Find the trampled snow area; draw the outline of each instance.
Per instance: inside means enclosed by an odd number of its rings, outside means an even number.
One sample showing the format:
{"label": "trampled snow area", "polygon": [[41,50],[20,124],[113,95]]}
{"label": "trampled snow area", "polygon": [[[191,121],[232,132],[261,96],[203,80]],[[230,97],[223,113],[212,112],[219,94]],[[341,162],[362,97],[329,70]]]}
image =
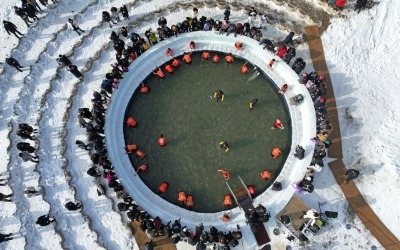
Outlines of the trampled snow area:
{"label": "trampled snow area", "polygon": [[[21,73],[7,65],[0,69],[0,99],[2,107],[0,113],[0,155],[2,176],[10,176],[8,186],[0,186],[0,192],[6,194],[13,193],[13,203],[0,202],[0,233],[15,233],[15,239],[0,244],[0,249],[100,249],[139,249],[128,228],[126,215],[117,212],[116,203],[120,202],[111,190],[104,196],[96,196],[96,181],[85,172],[92,165],[88,154],[75,147],[75,139],[86,140],[86,132],[77,125],[77,108],[90,106],[93,91],[98,90],[102,79],[115,59],[115,53],[108,39],[111,31],[129,23],[125,21],[111,29],[106,25],[100,25],[101,11],[134,1],[84,0],[66,0],[45,10],[36,25],[28,30],[24,22],[13,13],[12,6],[20,4],[20,0],[10,0],[2,2],[1,20],[12,21],[26,37],[19,42],[13,35],[8,36],[3,27],[0,32],[0,62],[4,63],[5,55],[12,55],[24,66],[32,66]],[[350,15],[345,19],[334,20],[323,36],[325,55],[334,85],[337,105],[339,109],[341,133],[343,137],[344,161],[348,168],[360,169],[361,176],[355,181],[376,213],[395,235],[400,239],[399,218],[396,201],[400,198],[398,147],[398,134],[395,129],[399,119],[396,82],[400,79],[400,73],[395,52],[400,42],[398,29],[400,22],[398,11],[400,3],[394,0],[384,0],[372,10]],[[297,240],[290,242],[286,239],[288,231],[278,223],[282,234],[276,236],[272,234],[273,227],[266,223],[267,230],[272,240],[272,249],[283,249],[288,244],[294,249],[369,249],[373,246],[381,247],[350,209],[329,168],[325,167],[316,177],[314,193],[298,195],[311,207],[318,208],[318,202],[326,202],[322,210],[339,211],[339,218],[333,221],[307,245],[303,246]],[[16,136],[17,123],[25,122],[39,126],[37,145],[40,163],[22,162],[17,155],[16,144],[22,140]],[[131,23],[136,19],[172,4],[174,0],[138,2],[129,9]],[[84,72],[85,78],[81,83],[63,68],[59,70],[55,60],[58,54],[71,53],[71,60]],[[164,14],[169,23],[176,23],[191,15],[190,9],[178,9]],[[277,41],[283,39],[287,34],[267,23],[263,35]],[[57,223],[42,228],[34,224],[38,216],[48,213],[57,218]],[[70,30],[66,30],[66,19],[73,16],[85,33],[82,37]],[[222,19],[223,10],[216,8],[199,8],[200,15]],[[141,34],[150,27],[155,28],[158,17],[154,16],[151,21],[143,23],[130,30]],[[83,203],[83,209],[73,212],[67,211],[64,207],[65,202],[77,199]],[[40,195],[30,198],[24,196],[23,192],[27,186],[40,187],[44,190]],[[312,71],[307,45],[302,45],[296,50],[307,62],[306,71]],[[232,12],[231,20],[244,21],[248,15],[243,11]],[[188,244],[180,242],[177,249],[192,249]],[[287,16],[295,20],[298,15],[288,12]],[[220,231],[232,228],[219,226]],[[283,9],[271,3],[271,8]],[[350,224],[352,228],[346,229],[345,224]],[[243,249],[240,244],[234,249]],[[250,6],[252,1],[245,0]]]}

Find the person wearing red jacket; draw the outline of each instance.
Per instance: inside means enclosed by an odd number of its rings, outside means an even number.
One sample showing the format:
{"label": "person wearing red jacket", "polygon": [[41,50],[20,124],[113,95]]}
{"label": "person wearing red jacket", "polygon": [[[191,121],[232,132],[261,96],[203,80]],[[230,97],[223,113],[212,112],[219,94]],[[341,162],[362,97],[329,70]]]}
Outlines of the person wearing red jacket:
{"label": "person wearing red jacket", "polygon": [[337,0],[336,3],[336,8],[340,10],[343,10],[346,4],[347,4],[347,0]]}
{"label": "person wearing red jacket", "polygon": [[287,49],[285,45],[283,43],[279,48],[277,54],[278,57],[283,58],[287,53]]}

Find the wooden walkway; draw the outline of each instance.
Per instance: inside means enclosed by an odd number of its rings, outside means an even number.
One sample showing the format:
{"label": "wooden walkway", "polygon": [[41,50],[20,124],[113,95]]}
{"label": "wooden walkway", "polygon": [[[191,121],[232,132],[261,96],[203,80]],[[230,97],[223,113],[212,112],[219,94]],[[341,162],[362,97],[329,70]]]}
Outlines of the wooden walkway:
{"label": "wooden walkway", "polygon": [[325,61],[324,52],[319,30],[318,26],[310,26],[305,28],[305,33],[314,67],[315,71],[325,76],[325,82],[327,85],[327,100],[326,104],[328,113],[328,120],[335,125],[334,129],[330,135],[330,139],[334,142],[329,149],[329,158],[336,158],[336,160],[328,164],[336,180],[350,205],[365,226],[386,250],[400,250],[400,242],[384,224],[380,220],[365,200],[354,182],[344,185],[344,179],[343,175],[346,169],[342,160],[343,156],[342,151],[341,137],[337,109],[331,81],[328,69]]}
{"label": "wooden walkway", "polygon": [[281,215],[288,216],[290,219],[290,223],[287,225],[285,225],[288,229],[290,231],[299,238],[300,238],[301,228],[305,223],[309,221],[309,219],[307,219],[303,218],[304,215],[310,208],[303,202],[297,197],[293,196],[289,202],[287,204],[276,217],[276,218],[284,224],[281,219]]}
{"label": "wooden walkway", "polygon": [[[144,247],[145,243],[150,241],[145,232],[141,231],[139,227],[139,222],[135,221],[134,221],[129,224],[131,228],[136,241],[140,250],[144,250],[145,248]],[[168,238],[164,236],[154,237],[153,242],[156,243],[156,244],[154,248],[156,250],[175,250],[177,249],[175,244]]]}

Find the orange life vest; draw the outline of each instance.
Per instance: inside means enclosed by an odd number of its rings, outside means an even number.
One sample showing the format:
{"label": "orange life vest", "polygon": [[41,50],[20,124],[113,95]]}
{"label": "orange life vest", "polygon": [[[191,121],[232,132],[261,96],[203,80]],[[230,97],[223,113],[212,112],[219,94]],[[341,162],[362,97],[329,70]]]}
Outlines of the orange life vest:
{"label": "orange life vest", "polygon": [[219,56],[216,54],[212,57],[214,58],[212,59],[214,63],[218,63],[220,60]]}
{"label": "orange life vest", "polygon": [[194,205],[193,196],[192,195],[188,195],[186,201],[185,200],[185,205],[188,207],[192,207]]}
{"label": "orange life vest", "polygon": [[186,200],[186,194],[185,193],[181,191],[180,193],[179,191],[178,197],[178,201],[181,202],[185,202]]}
{"label": "orange life vest", "polygon": [[175,58],[172,63],[172,66],[177,67],[181,66],[180,65],[180,61],[179,60]]}
{"label": "orange life vest", "polygon": [[155,74],[161,78],[164,78],[165,76],[165,75],[161,69],[160,67]]}
{"label": "orange life vest", "polygon": [[165,70],[170,73],[173,73],[174,71],[171,65],[167,64],[165,67]]}
{"label": "orange life vest", "polygon": [[135,127],[137,124],[136,120],[132,117],[129,117],[127,120],[127,125],[133,127]]}
{"label": "orange life vest", "polygon": [[249,191],[250,195],[255,195],[256,191],[255,193],[255,190],[254,186],[251,185],[247,187],[248,191]]}
{"label": "orange life vest", "polygon": [[246,74],[248,71],[248,67],[245,65],[244,64],[241,68],[241,72],[242,74]]}
{"label": "orange life vest", "polygon": [[202,58],[206,60],[208,60],[210,57],[210,53],[206,51],[205,50],[202,54]]}
{"label": "orange life vest", "polygon": [[231,195],[227,194],[226,196],[225,194],[224,201],[224,206],[227,206],[228,207],[232,205],[232,199]]}
{"label": "orange life vest", "polygon": [[276,158],[280,155],[281,151],[279,148],[274,148],[271,153],[271,156],[274,158]]}
{"label": "orange life vest", "polygon": [[142,94],[145,94],[149,92],[149,87],[143,84],[142,85],[140,89],[140,93]]}
{"label": "orange life vest", "polygon": [[229,215],[224,214],[222,217],[222,221],[226,222],[229,221],[230,221],[230,219]]}
{"label": "orange life vest", "polygon": [[158,143],[161,147],[165,146],[167,142],[166,143],[166,138],[165,137],[161,137],[159,138],[158,139]]}
{"label": "orange life vest", "polygon": [[139,166],[137,170],[137,172],[142,171],[143,172],[147,171],[148,167],[148,165],[146,164],[142,164],[144,165]]}
{"label": "orange life vest", "polygon": [[233,57],[229,55],[228,54],[225,58],[226,62],[231,63],[233,62]]}
{"label": "orange life vest", "polygon": [[168,186],[169,186],[167,182],[163,182],[159,187],[158,189],[159,193],[165,193],[168,188]]}
{"label": "orange life vest", "polygon": [[136,155],[141,158],[144,158],[145,157],[145,153],[142,151],[138,149],[136,151]]}
{"label": "orange life vest", "polygon": [[184,55],[183,59],[185,62],[186,63],[190,63],[192,61],[191,56],[191,55],[192,54],[188,53]]}
{"label": "orange life vest", "polygon": [[230,175],[227,171],[223,170],[218,170],[218,172],[219,172],[223,175],[226,180],[229,180],[230,179]]}
{"label": "orange life vest", "polygon": [[260,174],[262,179],[266,180],[270,178],[271,178],[272,175],[269,171],[265,170],[261,173]]}
{"label": "orange life vest", "polygon": [[137,145],[135,144],[129,144],[131,145],[127,145],[126,148],[127,152],[130,153],[135,152],[133,151],[137,150]]}
{"label": "orange life vest", "polygon": [[276,128],[281,128],[283,126],[281,121],[280,120],[276,120],[273,126]]}
{"label": "orange life vest", "polygon": [[243,48],[243,43],[237,42],[235,44],[236,49],[238,50],[242,48]]}

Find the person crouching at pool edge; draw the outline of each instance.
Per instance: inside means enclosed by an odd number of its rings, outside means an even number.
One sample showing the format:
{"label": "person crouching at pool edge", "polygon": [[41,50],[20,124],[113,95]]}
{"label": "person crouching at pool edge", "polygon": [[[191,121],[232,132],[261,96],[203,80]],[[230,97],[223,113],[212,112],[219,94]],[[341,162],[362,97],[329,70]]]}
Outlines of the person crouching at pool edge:
{"label": "person crouching at pool edge", "polygon": [[229,146],[227,142],[225,141],[221,141],[220,144],[220,148],[224,150],[226,152],[230,151],[229,150]]}

